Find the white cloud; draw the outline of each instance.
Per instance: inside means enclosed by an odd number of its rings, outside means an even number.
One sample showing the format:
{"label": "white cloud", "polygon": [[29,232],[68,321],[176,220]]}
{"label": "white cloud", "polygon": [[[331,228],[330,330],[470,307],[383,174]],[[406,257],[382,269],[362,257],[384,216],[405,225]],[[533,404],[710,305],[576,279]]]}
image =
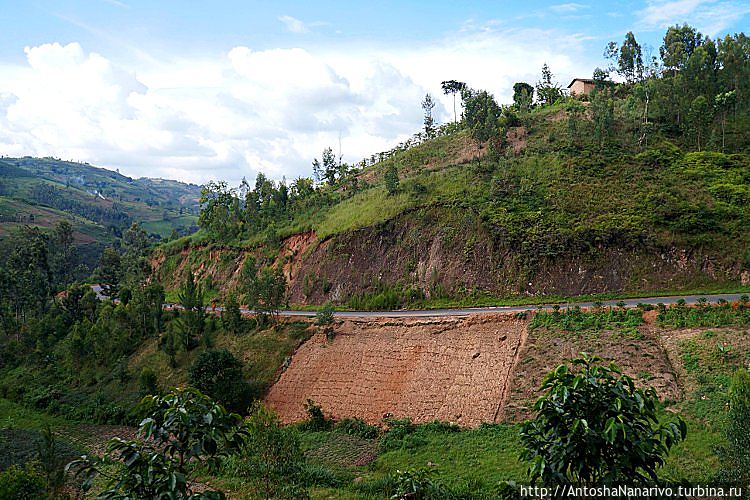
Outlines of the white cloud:
{"label": "white cloud", "polygon": [[587,5],[576,3],[566,3],[562,4],[552,5],[549,9],[556,13],[561,14],[573,13],[578,11],[587,7]]}
{"label": "white cloud", "polygon": [[637,13],[637,22],[640,29],[648,30],[663,29],[676,24],[687,23],[693,25],[700,31],[709,36],[715,36],[720,32],[725,30],[750,12],[750,5],[744,2],[740,2],[717,0],[648,0],[645,8]]}
{"label": "white cloud", "polygon": [[501,102],[510,102],[513,82],[522,81],[535,82],[543,62],[547,62],[562,84],[572,76],[587,76],[593,66],[583,57],[582,35],[566,35],[551,31],[507,29],[492,24],[433,43],[407,47],[378,47],[352,45],[346,50],[308,50],[301,48],[257,50],[239,45],[212,59],[179,58],[151,63],[140,58],[127,69],[97,53],[88,53],[78,44],[48,44],[26,48],[26,65],[0,67],[0,153],[10,155],[50,155],[115,168],[133,176],[170,177],[199,183],[216,178],[237,182],[243,175],[252,178],[260,170],[275,178],[310,175],[310,160],[328,146],[338,147],[340,137],[345,160],[353,162],[390,147],[420,129],[422,120],[421,99],[428,90],[443,104],[434,111],[442,121],[452,120],[452,99],[441,94],[440,82],[451,78],[466,81],[470,86],[492,90]]}
{"label": "white cloud", "polygon": [[307,33],[310,31],[307,25],[302,21],[298,19],[288,15],[283,15],[278,17],[278,20],[283,23],[287,31],[294,33],[300,34]]}

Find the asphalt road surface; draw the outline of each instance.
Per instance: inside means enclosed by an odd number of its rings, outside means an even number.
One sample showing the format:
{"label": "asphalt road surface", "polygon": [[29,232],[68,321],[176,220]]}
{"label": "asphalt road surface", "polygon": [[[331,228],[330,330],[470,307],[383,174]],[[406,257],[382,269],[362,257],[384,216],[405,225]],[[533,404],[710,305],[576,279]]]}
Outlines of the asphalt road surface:
{"label": "asphalt road surface", "polygon": [[[366,311],[338,311],[334,313],[336,317],[345,318],[409,318],[432,317],[465,316],[474,314],[491,313],[509,313],[529,311],[534,311],[540,308],[549,309],[554,305],[521,305],[519,306],[501,306],[421,310]],[[698,304],[698,298],[706,298],[709,303],[716,303],[720,298],[730,302],[737,301],[743,294],[718,294],[714,295],[700,295],[676,296],[610,300],[601,302],[605,306],[615,306],[621,301],[625,303],[627,307],[634,307],[640,304],[648,304],[655,305],[661,303],[667,305],[675,304],[681,299],[690,305]],[[316,311],[299,311],[285,310],[280,312],[281,316],[298,317],[315,317]],[[561,309],[576,307],[594,307],[594,302],[572,302],[559,305]],[[244,308],[243,312],[248,313],[253,312]]]}
{"label": "asphalt road surface", "polygon": [[[336,311],[334,316],[342,318],[408,318],[466,316],[474,314],[493,313],[511,313],[553,308],[553,304],[540,305],[498,306],[467,308],[416,310],[370,311]],[[741,296],[746,294],[729,294],[673,296],[609,300],[601,302],[605,307],[614,306],[621,302],[625,303],[626,307],[634,307],[640,304],[648,304],[655,305],[661,303],[667,305],[676,304],[679,300],[683,300],[689,305],[696,305],[700,298],[705,298],[710,303],[715,303],[721,299],[731,302],[739,300]],[[282,310],[279,315],[289,317],[312,317],[316,316],[316,311]],[[562,310],[574,307],[593,307],[595,302],[572,302],[558,304]],[[104,298],[99,285],[91,285],[100,300]],[[209,306],[208,311],[223,311],[222,307],[213,308]],[[241,308],[242,313],[253,313],[251,309]],[[166,303],[164,307],[178,307],[180,306]]]}

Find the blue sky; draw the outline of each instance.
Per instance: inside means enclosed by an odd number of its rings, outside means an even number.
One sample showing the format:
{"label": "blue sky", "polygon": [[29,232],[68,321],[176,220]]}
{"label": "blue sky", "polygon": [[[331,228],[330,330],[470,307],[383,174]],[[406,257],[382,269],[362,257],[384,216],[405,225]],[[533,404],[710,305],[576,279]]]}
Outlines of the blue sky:
{"label": "blue sky", "polygon": [[513,81],[535,81],[545,61],[564,86],[572,76],[589,76],[596,65],[603,65],[602,52],[608,40],[620,41],[628,30],[657,53],[665,27],[686,21],[712,37],[740,31],[750,24],[750,0],[682,0],[541,2],[455,1],[408,2],[172,1],[102,0],[73,1],[29,0],[22,2],[0,1],[0,153],[7,155],[47,155],[86,161],[137,176],[162,176],[197,182],[219,177],[233,182],[262,170],[276,178],[309,175],[311,159],[325,147],[341,145],[348,162],[388,148],[421,128],[420,98],[428,91],[440,97],[439,120],[450,120],[450,100],[440,94],[440,80],[458,79],[493,92],[501,102],[509,102]]}

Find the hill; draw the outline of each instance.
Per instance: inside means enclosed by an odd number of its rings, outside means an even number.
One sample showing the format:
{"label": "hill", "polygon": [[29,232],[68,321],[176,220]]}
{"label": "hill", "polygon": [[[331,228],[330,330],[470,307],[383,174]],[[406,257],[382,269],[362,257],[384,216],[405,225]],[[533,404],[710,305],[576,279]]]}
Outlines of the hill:
{"label": "hill", "polygon": [[92,266],[104,245],[112,244],[131,223],[139,222],[146,231],[158,238],[168,238],[174,230],[183,235],[196,230],[200,186],[169,180],[141,178],[133,179],[117,172],[80,163],[68,162],[50,158],[5,158],[0,159],[0,239],[22,224],[49,230],[63,219],[73,224],[75,244],[82,246],[88,266]]}
{"label": "hill", "polygon": [[588,88],[570,95],[561,89],[546,64],[536,87],[522,81],[514,84],[514,104],[499,105],[491,93],[451,80],[446,91],[461,94],[462,120],[436,127],[427,95],[423,131],[389,151],[377,153],[352,166],[339,161],[328,147],[313,163],[313,178],[299,178],[289,185],[258,176],[254,186],[244,184],[235,189],[223,183],[211,183],[201,213],[199,234],[161,246],[153,256],[157,277],[172,289],[190,268],[212,293],[221,295],[244,286],[241,270],[248,262],[257,267],[282,267],[289,283],[289,300],[299,306],[330,302],[355,308],[387,308],[431,305],[496,303],[501,300],[538,300],[588,294],[633,295],[683,291],[746,290],[750,282],[750,232],[745,222],[750,214],[750,86],[750,54],[745,33],[714,41],[687,25],[668,28],[658,58],[643,62],[641,47],[630,32],[621,44],[608,44],[613,66],[607,70],[596,69]]}
{"label": "hill", "polygon": [[[469,130],[460,129],[394,154],[298,204],[291,216],[277,216],[260,231],[218,238],[210,226],[193,237],[163,245],[155,254],[156,273],[170,287],[176,286],[183,270],[190,265],[217,294],[233,289],[248,255],[265,265],[283,264],[290,284],[290,301],[297,304],[320,304],[329,300],[354,307],[423,305],[426,300],[477,303],[499,297],[528,296],[562,296],[609,293],[651,293],[676,290],[740,288],[750,284],[750,234],[746,226],[750,157],[745,153],[698,152],[658,135],[648,147],[632,147],[633,132],[626,123],[616,122],[610,141],[603,148],[589,133],[595,123],[585,113],[575,119],[579,132],[570,140],[570,121],[582,104],[572,99],[527,114],[519,124],[502,131],[500,150],[492,151],[492,145],[483,144],[479,155]],[[383,177],[390,168],[398,169],[399,189],[389,195]]]}

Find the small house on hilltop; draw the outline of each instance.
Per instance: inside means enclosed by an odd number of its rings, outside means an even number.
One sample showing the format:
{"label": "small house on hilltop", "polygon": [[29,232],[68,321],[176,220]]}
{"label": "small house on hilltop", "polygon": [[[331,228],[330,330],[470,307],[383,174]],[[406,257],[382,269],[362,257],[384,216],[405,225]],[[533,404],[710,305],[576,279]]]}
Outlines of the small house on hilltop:
{"label": "small house on hilltop", "polygon": [[595,83],[593,79],[589,79],[575,78],[571,82],[567,87],[571,95],[588,95],[595,87]]}

